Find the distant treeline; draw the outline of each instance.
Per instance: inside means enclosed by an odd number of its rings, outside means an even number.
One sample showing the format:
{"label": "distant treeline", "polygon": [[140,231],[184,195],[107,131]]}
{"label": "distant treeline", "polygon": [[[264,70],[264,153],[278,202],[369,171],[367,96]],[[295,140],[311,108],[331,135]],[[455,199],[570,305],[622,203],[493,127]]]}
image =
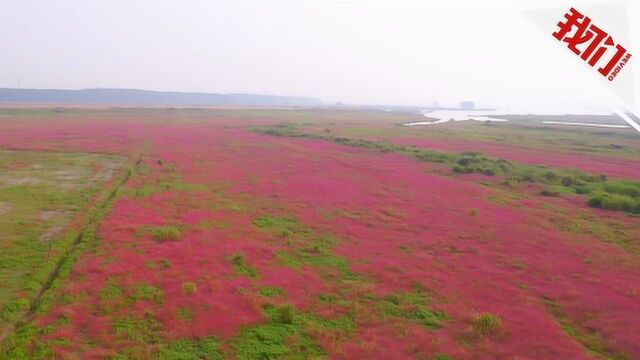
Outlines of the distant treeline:
{"label": "distant treeline", "polygon": [[225,94],[203,93],[167,92],[127,89],[93,89],[71,90],[45,89],[22,89],[0,88],[0,102],[49,103],[82,104],[131,105],[168,105],[191,106],[300,106],[308,107],[321,105],[321,101],[313,98],[248,94]]}

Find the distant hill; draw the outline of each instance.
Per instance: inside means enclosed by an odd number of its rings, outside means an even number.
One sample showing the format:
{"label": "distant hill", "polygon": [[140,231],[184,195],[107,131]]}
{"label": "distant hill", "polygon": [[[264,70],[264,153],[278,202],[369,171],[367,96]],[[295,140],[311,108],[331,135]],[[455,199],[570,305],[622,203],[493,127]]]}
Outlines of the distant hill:
{"label": "distant hill", "polygon": [[93,89],[71,90],[47,89],[22,89],[0,88],[0,102],[18,103],[46,103],[124,105],[167,105],[190,106],[300,106],[308,107],[321,105],[321,100],[312,98],[247,94],[226,94],[204,93],[172,92],[165,92],[129,89]]}

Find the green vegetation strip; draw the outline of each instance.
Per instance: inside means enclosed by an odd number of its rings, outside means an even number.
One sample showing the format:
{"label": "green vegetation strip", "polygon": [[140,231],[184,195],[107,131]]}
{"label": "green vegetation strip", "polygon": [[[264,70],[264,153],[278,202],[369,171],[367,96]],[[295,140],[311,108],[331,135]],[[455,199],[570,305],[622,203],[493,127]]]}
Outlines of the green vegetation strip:
{"label": "green vegetation strip", "polygon": [[617,211],[623,211],[632,214],[640,214],[640,182],[634,181],[616,181],[608,180],[606,175],[594,175],[575,170],[563,169],[552,169],[544,166],[528,165],[488,157],[479,152],[451,153],[436,151],[410,146],[399,145],[390,143],[302,132],[297,125],[292,123],[284,123],[265,127],[253,127],[254,131],[276,136],[321,139],[349,146],[367,148],[386,153],[398,153],[428,162],[439,163],[449,166],[455,173],[479,173],[491,176],[497,175],[504,177],[504,183],[508,185],[515,182],[533,182],[543,184],[547,186],[541,195],[556,196],[562,193],[574,193],[588,196],[588,206]]}

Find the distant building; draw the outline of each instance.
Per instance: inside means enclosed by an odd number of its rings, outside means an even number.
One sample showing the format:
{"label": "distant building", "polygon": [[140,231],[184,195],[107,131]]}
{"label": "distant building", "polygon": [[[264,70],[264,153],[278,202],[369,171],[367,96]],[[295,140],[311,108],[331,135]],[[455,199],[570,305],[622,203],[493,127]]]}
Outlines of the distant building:
{"label": "distant building", "polygon": [[464,101],[460,103],[460,109],[465,110],[473,110],[475,107],[475,105],[473,101]]}

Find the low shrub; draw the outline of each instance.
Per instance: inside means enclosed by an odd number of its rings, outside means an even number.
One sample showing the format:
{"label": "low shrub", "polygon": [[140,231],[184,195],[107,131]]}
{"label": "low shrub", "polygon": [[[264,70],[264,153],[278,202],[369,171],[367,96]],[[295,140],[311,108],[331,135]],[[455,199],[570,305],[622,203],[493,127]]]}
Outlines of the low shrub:
{"label": "low shrub", "polygon": [[489,313],[482,313],[475,317],[472,324],[474,333],[479,335],[490,336],[494,336],[500,334],[504,330],[502,320],[496,315]]}
{"label": "low shrub", "polygon": [[182,289],[185,294],[194,294],[196,291],[197,293],[197,284],[193,282],[188,281],[182,283]]}
{"label": "low shrub", "polygon": [[287,324],[291,324],[294,323],[295,318],[296,314],[295,315],[295,310],[291,304],[286,304],[281,307],[280,307],[278,311],[279,313],[280,322]]}
{"label": "low shrub", "polygon": [[576,182],[575,178],[574,178],[570,176],[564,176],[561,180],[561,184],[566,187],[572,187]]}
{"label": "low shrub", "polygon": [[628,196],[615,194],[609,194],[604,197],[602,202],[601,207],[608,210],[620,211],[633,212],[636,210],[636,201],[632,198]]}
{"label": "low shrub", "polygon": [[588,205],[592,207],[601,208],[604,200],[605,194],[601,193],[596,193],[591,196],[588,201]]}
{"label": "low shrub", "polygon": [[544,174],[544,178],[549,182],[553,182],[557,180],[558,175],[555,173],[551,171],[548,171]]}
{"label": "low shrub", "polygon": [[634,198],[640,198],[640,183],[636,183],[627,181],[616,181],[614,182],[608,182],[602,185],[602,190],[609,193],[623,195]]}
{"label": "low shrub", "polygon": [[589,198],[588,203],[589,206],[599,208],[615,211],[623,211],[631,213],[640,213],[640,199],[635,199],[629,196],[599,191],[594,194]]}
{"label": "low shrub", "polygon": [[237,253],[232,256],[231,259],[232,264],[236,266],[245,266],[245,259],[243,254],[241,253]]}

